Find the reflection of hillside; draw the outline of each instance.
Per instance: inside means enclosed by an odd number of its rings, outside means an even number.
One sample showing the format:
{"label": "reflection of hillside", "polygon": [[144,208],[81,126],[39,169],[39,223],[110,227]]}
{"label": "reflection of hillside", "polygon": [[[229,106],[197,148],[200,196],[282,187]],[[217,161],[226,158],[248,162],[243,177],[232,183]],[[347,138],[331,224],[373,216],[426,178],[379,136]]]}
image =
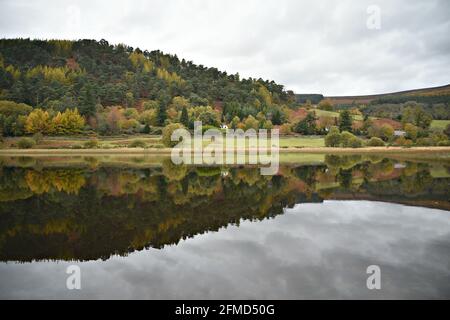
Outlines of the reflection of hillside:
{"label": "reflection of hillside", "polygon": [[176,244],[182,239],[206,232],[217,230],[229,224],[238,224],[241,219],[260,220],[283,213],[283,208],[302,202],[319,202],[325,199],[371,199],[424,205],[449,209],[448,194],[449,178],[433,179],[426,164],[406,163],[396,167],[392,161],[375,158],[330,156],[326,160],[326,165],[314,166],[282,166],[278,176],[260,176],[258,168],[199,168],[180,166],[165,162],[162,167],[139,169],[97,168],[93,169],[44,168],[40,169],[3,167],[0,173],[0,261],[27,261],[45,259],[81,260],[106,259],[113,254],[124,254],[147,247],[161,248],[166,245]]}

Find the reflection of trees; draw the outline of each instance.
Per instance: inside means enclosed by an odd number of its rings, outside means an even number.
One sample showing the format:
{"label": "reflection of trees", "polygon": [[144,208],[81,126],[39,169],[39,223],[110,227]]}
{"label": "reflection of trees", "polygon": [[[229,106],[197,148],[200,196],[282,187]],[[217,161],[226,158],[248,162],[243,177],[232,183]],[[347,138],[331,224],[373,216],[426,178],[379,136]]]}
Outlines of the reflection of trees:
{"label": "reflection of trees", "polygon": [[60,170],[46,170],[40,171],[28,170],[25,176],[26,181],[31,191],[37,194],[48,193],[53,188],[59,191],[63,191],[69,193],[78,194],[79,190],[86,183],[85,178],[81,170],[77,169],[62,169]]}
{"label": "reflection of trees", "polygon": [[429,171],[422,170],[418,172],[414,175],[404,176],[401,177],[401,184],[402,192],[406,195],[410,196],[422,193],[432,184],[432,178]]}
{"label": "reflection of trees", "polygon": [[284,208],[302,202],[314,202],[346,195],[372,195],[385,200],[434,196],[439,199],[448,197],[448,179],[433,180],[427,167],[408,163],[404,169],[395,168],[391,160],[373,161],[364,157],[333,157],[327,159],[332,162],[327,166],[282,166],[277,176],[261,176],[258,168],[227,168],[228,175],[221,175],[222,169],[211,167],[179,167],[166,163],[162,168],[140,169],[123,169],[117,168],[75,169],[47,168],[38,170],[1,167],[0,173],[0,217],[0,260],[61,259],[88,259],[107,258],[112,254],[123,254],[150,246],[158,248],[168,244],[175,244],[182,239],[211,230],[216,230],[231,223],[238,224],[241,219],[261,220],[282,213]]}

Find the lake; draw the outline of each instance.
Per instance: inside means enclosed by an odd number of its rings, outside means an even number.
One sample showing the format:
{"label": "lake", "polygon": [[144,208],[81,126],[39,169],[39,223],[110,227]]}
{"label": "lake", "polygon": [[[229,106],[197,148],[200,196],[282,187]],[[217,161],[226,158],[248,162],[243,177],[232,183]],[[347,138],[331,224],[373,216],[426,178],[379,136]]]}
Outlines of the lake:
{"label": "lake", "polygon": [[[166,158],[143,157],[0,157],[0,298],[79,299],[83,298],[146,299],[412,299],[422,298],[450,299],[450,162],[448,157],[423,158],[368,155],[290,155],[282,162],[278,175],[262,177],[258,168],[249,166],[227,167],[175,166]],[[69,290],[66,285],[68,266],[79,266],[81,289]],[[366,268],[376,265],[380,271],[380,289],[369,290],[366,283],[369,275]]]}

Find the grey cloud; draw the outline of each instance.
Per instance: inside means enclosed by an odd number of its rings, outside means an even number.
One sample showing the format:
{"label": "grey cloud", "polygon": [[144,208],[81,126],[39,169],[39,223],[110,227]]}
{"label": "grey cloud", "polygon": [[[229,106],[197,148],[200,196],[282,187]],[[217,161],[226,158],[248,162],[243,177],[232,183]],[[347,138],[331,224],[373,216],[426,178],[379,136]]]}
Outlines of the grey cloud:
{"label": "grey cloud", "polygon": [[[237,1],[180,0],[168,1],[157,0],[151,1],[50,1],[0,0],[0,37],[60,38],[78,39],[83,38],[106,39],[113,43],[125,43],[132,46],[150,50],[159,49],[207,66],[213,66],[231,73],[239,72],[243,77],[261,77],[274,80],[297,92],[319,92],[327,95],[368,94],[447,84],[450,72],[450,3],[444,0],[420,1],[357,0],[329,1]],[[377,4],[381,10],[381,30],[370,30],[366,28],[367,6]],[[80,11],[79,24],[70,24],[71,14],[70,6]]]}

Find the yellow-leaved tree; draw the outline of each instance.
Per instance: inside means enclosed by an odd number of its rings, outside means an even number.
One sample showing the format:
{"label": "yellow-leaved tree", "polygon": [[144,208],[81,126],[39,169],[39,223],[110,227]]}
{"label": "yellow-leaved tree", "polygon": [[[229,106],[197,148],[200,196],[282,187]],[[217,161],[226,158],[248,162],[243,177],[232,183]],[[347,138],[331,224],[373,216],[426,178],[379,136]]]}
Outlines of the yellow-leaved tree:
{"label": "yellow-leaved tree", "polygon": [[43,109],[38,108],[38,109],[33,110],[28,116],[25,122],[25,129],[27,133],[37,133],[39,132],[43,134],[47,134],[50,133],[51,129],[51,124],[50,117],[47,111],[41,110]]}
{"label": "yellow-leaved tree", "polygon": [[[73,109],[67,109],[62,113],[59,122],[60,120],[60,132],[55,133],[57,134],[74,134],[81,133],[84,127],[85,123],[84,119],[79,113],[77,108]],[[59,117],[58,116],[57,114],[55,118]],[[56,131],[56,126],[55,129]]]}

